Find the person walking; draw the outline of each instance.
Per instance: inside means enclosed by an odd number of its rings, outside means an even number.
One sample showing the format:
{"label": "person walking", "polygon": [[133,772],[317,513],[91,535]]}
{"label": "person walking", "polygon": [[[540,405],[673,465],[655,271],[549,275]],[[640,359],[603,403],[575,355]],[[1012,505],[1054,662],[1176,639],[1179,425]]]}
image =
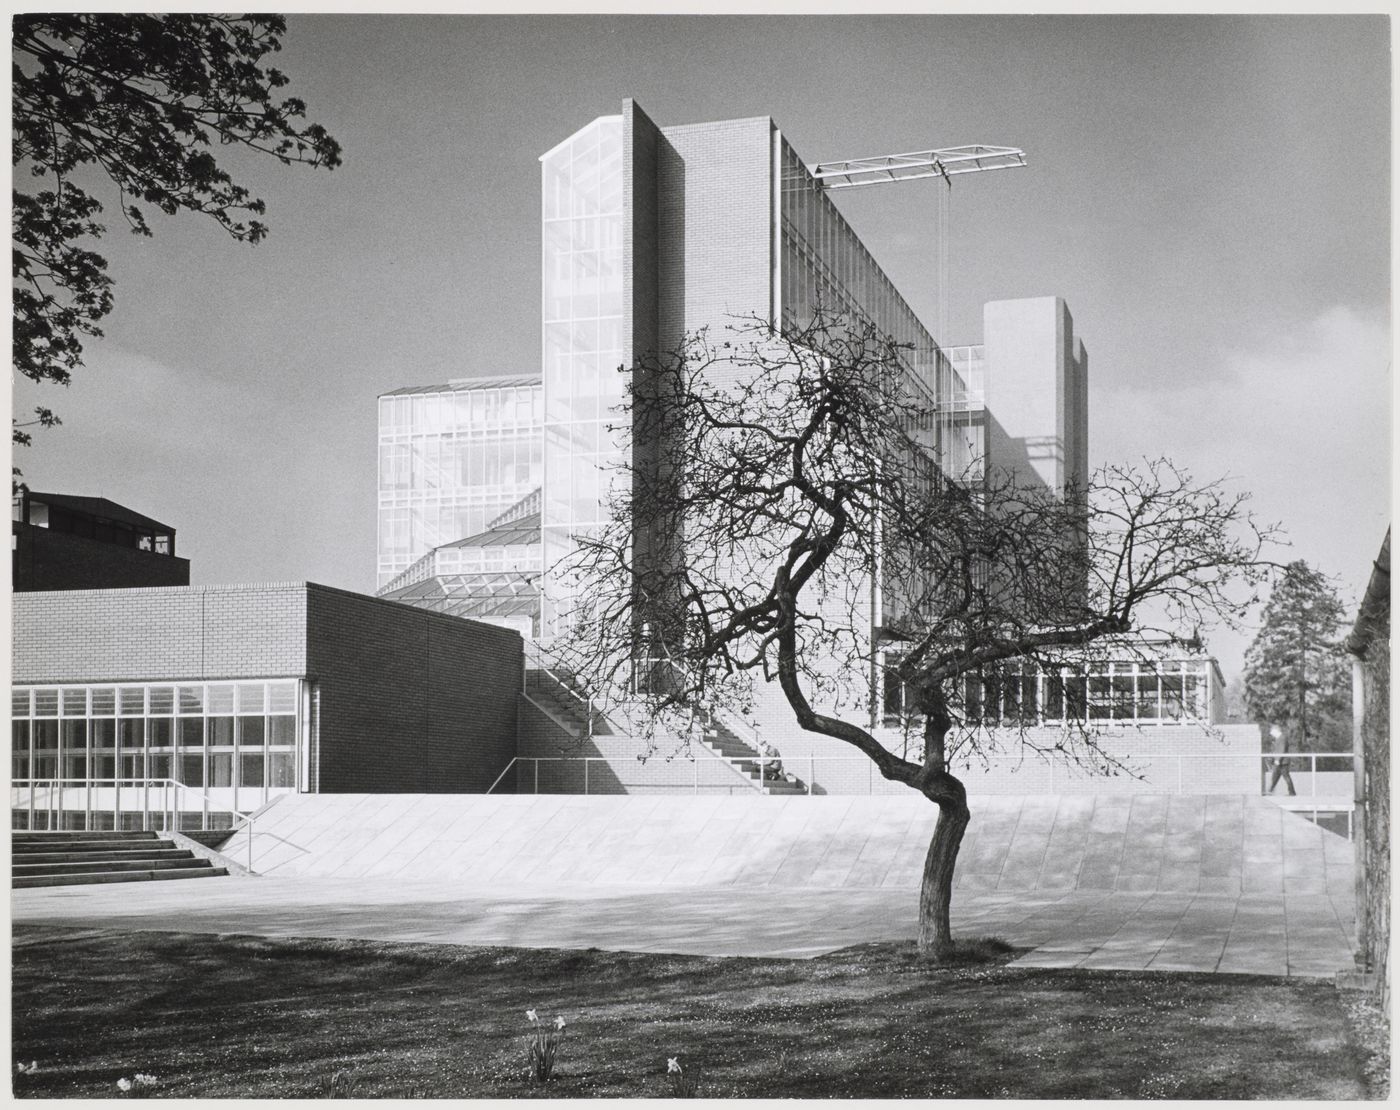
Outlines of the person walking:
{"label": "person walking", "polygon": [[1296,792],[1291,777],[1290,761],[1286,757],[1288,746],[1284,732],[1277,724],[1270,727],[1270,736],[1274,742],[1276,755],[1272,762],[1269,782],[1265,794],[1273,794],[1281,779],[1286,786],[1288,796],[1295,796]]}

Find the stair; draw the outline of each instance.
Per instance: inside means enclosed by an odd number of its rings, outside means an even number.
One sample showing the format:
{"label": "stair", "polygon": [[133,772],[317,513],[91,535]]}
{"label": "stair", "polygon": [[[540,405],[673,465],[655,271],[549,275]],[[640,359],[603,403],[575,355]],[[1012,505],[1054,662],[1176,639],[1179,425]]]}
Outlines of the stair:
{"label": "stair", "polygon": [[229,872],[149,831],[65,831],[35,832],[17,831],[12,833],[12,887],[19,888],[180,879],[226,876]]}
{"label": "stair", "polygon": [[[737,771],[752,782],[755,791],[775,795],[808,794],[808,788],[805,783],[772,776],[772,762],[761,764],[760,753],[742,738],[717,720],[711,720],[701,739],[709,751],[731,762]],[[588,705],[586,692],[571,673],[562,669],[551,672],[532,669],[527,680],[528,695],[560,722],[566,723],[576,737],[588,735]],[[619,735],[602,713],[594,711],[591,734],[598,737]],[[771,777],[761,781],[760,776],[765,768]]]}
{"label": "stair", "polygon": [[[723,758],[734,761],[733,765],[765,792],[771,795],[804,795],[808,793],[808,786],[800,780],[774,777],[774,760],[762,761],[758,752],[744,740],[714,718],[706,728],[702,738],[705,745]],[[761,781],[759,777],[766,772],[769,777]]]}

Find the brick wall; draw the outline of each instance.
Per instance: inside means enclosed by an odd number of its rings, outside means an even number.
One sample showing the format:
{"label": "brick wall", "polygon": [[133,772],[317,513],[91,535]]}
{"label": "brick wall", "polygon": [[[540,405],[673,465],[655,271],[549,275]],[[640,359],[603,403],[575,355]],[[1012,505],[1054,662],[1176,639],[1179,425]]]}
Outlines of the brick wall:
{"label": "brick wall", "polygon": [[14,591],[92,590],[142,587],[185,586],[189,585],[189,559],[135,549],[12,520],[13,547],[12,580]]}
{"label": "brick wall", "polygon": [[523,643],[517,632],[321,586],[307,586],[307,673],[320,689],[320,791],[326,793],[458,793],[485,791],[516,754],[517,698],[523,667]]}
{"label": "brick wall", "polygon": [[767,116],[663,128],[662,133],[677,157],[658,162],[662,339],[710,325],[717,332],[736,315],[770,315],[772,283],[772,122]]}
{"label": "brick wall", "polygon": [[305,672],[306,585],[300,583],[261,585],[73,591],[16,594],[12,601],[12,671],[15,683],[192,680],[215,680],[250,677],[302,676]]}

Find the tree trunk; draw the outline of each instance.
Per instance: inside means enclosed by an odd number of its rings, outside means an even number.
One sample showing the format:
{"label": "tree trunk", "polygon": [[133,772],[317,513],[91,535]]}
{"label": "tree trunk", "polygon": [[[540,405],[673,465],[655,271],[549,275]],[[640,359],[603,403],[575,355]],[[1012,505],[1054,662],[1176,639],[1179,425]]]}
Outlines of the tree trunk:
{"label": "tree trunk", "polygon": [[939,805],[939,816],[925,861],[920,894],[918,947],[921,954],[941,960],[951,954],[953,946],[950,921],[950,906],[956,861],[964,834],[970,820],[965,789],[957,779],[945,773],[939,776],[939,796],[932,799]]}

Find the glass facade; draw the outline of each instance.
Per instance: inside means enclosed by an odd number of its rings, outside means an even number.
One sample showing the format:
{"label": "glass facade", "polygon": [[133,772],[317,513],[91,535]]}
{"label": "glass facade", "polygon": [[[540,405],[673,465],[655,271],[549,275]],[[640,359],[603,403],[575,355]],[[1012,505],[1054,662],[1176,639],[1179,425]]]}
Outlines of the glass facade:
{"label": "glass facade", "polygon": [[[992,727],[1063,723],[1067,720],[1097,722],[1120,721],[1126,724],[1183,724],[1215,721],[1221,712],[1214,677],[1214,662],[1208,659],[1181,659],[1156,661],[1140,660],[1101,661],[1081,671],[1068,669],[1048,674],[1019,661],[963,678],[961,713],[966,721]],[[883,724],[901,724],[910,711],[904,692],[890,671],[886,671]]]}
{"label": "glass facade", "polygon": [[434,547],[483,532],[488,523],[541,485],[543,472],[543,390],[537,378],[460,380],[444,386],[397,391],[379,398],[378,567],[377,585],[381,589]]}
{"label": "glass facade", "polygon": [[560,613],[568,610],[569,584],[547,573],[570,548],[572,536],[603,523],[610,474],[622,457],[614,407],[625,397],[627,377],[621,370],[630,357],[624,337],[623,241],[625,220],[622,117],[598,118],[542,157],[542,283],[543,289],[544,495],[540,525],[545,569],[543,624],[548,635]]}
{"label": "glass facade", "polygon": [[12,689],[12,782],[51,785],[40,806],[50,816],[35,825],[27,824],[29,814],[13,813],[14,822],[23,826],[86,829],[141,828],[142,809],[133,799],[134,784],[173,780],[208,795],[215,810],[247,812],[265,803],[272,795],[297,790],[301,681],[282,679],[231,682],[127,685],[17,686]]}

